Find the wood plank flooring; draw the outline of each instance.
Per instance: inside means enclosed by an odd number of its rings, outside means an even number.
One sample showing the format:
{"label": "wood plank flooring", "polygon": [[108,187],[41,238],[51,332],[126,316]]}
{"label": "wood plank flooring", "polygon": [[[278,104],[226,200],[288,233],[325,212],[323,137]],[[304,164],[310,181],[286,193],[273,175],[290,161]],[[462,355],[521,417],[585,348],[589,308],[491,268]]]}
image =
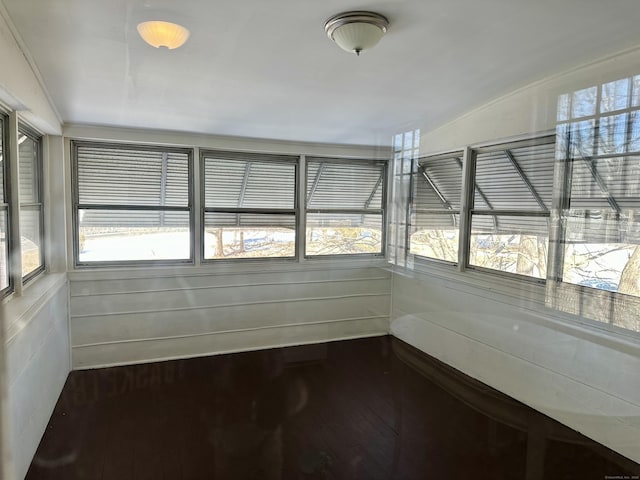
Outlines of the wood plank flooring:
{"label": "wood plank flooring", "polygon": [[640,474],[640,466],[389,336],[149,364],[71,372],[26,478],[30,480],[91,480],[300,479],[466,479],[581,480]]}

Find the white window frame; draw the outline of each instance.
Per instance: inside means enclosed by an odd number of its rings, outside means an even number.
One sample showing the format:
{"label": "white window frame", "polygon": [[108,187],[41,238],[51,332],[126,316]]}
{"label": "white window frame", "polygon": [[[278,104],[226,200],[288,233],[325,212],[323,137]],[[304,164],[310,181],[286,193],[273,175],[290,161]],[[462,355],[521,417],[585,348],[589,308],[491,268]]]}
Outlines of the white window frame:
{"label": "white window frame", "polygon": [[[299,228],[300,206],[299,201],[300,179],[301,175],[300,156],[294,155],[282,155],[263,153],[226,151],[201,148],[199,165],[200,177],[200,222],[201,228],[199,234],[201,248],[199,252],[201,264],[215,264],[223,262],[295,262],[298,258],[302,247],[300,241]],[[294,165],[295,174],[293,198],[295,207],[288,209],[272,208],[268,206],[268,199],[264,199],[267,206],[258,208],[224,207],[206,207],[206,177],[205,164],[208,156],[219,156],[226,160],[247,162],[258,161],[262,163],[273,162],[290,164]],[[205,258],[205,219],[206,213],[258,214],[293,215],[295,224],[294,237],[295,244],[293,257],[273,257]]]}
{"label": "white window frame", "polygon": [[[389,161],[382,159],[348,158],[336,157],[324,157],[315,155],[306,157],[304,176],[304,216],[305,230],[302,234],[303,240],[303,258],[309,260],[321,260],[326,259],[331,260],[361,258],[386,258],[387,246],[387,209],[388,177]],[[333,164],[347,165],[351,164],[356,165],[365,163],[382,165],[381,186],[382,190],[381,199],[381,209],[371,209],[367,208],[359,209],[317,208],[308,208],[309,199],[306,192],[309,170],[308,166],[310,162],[316,162],[320,160],[324,163]],[[308,214],[333,214],[381,215],[381,249],[379,253],[355,253],[320,255],[311,255],[307,253],[306,232],[308,222],[307,220]]]}
{"label": "white window frame", "polygon": [[[154,145],[82,140],[71,140],[71,162],[72,166],[71,173],[72,208],[73,264],[75,268],[118,267],[182,265],[195,265],[194,184],[194,155],[193,148],[177,147]],[[129,204],[88,205],[79,203],[78,162],[78,149],[82,146],[89,146],[97,148],[168,152],[175,152],[187,155],[188,171],[188,195],[186,207],[177,207],[155,206],[151,207]],[[142,210],[165,211],[184,211],[189,213],[189,241],[190,255],[188,259],[136,260],[101,261],[79,262],[80,247],[79,243],[79,209],[102,209],[138,211]]]}
{"label": "white window frame", "polygon": [[46,270],[45,243],[46,239],[45,224],[44,182],[43,147],[43,138],[35,130],[19,122],[18,131],[20,135],[24,135],[35,143],[36,147],[36,188],[39,201],[27,204],[21,200],[20,203],[20,209],[34,206],[39,207],[39,214],[38,218],[39,222],[40,258],[40,263],[38,268],[30,272],[22,277],[23,285],[32,280]]}

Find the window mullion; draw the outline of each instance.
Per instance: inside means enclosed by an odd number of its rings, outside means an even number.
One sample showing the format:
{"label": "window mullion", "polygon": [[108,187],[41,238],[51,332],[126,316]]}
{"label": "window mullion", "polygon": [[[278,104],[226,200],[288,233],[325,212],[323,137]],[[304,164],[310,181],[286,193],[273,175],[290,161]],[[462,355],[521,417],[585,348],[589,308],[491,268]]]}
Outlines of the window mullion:
{"label": "window mullion", "polygon": [[307,200],[306,193],[307,189],[306,182],[307,177],[306,170],[306,155],[300,155],[300,156],[296,171],[296,186],[297,190],[296,207],[296,257],[298,262],[305,262],[306,238],[306,214]]}
{"label": "window mullion", "polygon": [[192,226],[191,231],[192,256],[194,259],[194,264],[197,266],[201,265],[204,257],[204,209],[202,176],[203,160],[200,154],[200,148],[194,147],[193,155],[190,159],[192,172],[190,186],[192,190],[191,201],[193,202],[191,212],[192,217],[191,222]]}
{"label": "window mullion", "polygon": [[22,279],[22,263],[21,244],[20,221],[19,166],[18,119],[17,112],[12,111],[9,116],[9,182],[10,186],[9,217],[10,244],[9,269],[14,291],[17,295],[21,295],[23,286]]}
{"label": "window mullion", "polygon": [[463,160],[463,170],[462,181],[460,219],[459,236],[458,259],[458,270],[462,272],[467,268],[469,259],[469,251],[471,232],[471,211],[473,207],[475,179],[474,170],[475,172],[475,160],[472,149],[468,147],[464,149]]}

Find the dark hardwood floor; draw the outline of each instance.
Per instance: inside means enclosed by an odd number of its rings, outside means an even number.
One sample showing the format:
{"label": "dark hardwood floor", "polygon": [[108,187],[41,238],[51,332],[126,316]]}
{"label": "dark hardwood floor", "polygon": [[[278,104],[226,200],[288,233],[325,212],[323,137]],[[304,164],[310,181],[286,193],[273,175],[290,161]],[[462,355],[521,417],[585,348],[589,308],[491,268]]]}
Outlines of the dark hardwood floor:
{"label": "dark hardwood floor", "polygon": [[106,480],[269,479],[454,479],[517,479],[530,480],[591,479],[640,474],[640,466],[391,337],[374,338],[122,367],[71,372],[28,473],[27,480],[82,479]]}

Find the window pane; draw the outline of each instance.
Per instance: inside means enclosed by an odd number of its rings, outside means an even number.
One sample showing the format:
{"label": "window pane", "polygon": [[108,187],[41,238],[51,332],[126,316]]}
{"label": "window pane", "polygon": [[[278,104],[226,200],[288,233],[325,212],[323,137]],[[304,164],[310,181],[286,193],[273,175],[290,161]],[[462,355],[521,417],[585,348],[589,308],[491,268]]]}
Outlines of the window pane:
{"label": "window pane", "polygon": [[38,153],[37,149],[38,143],[24,134],[20,134],[19,142],[19,185],[20,199],[21,203],[40,203],[38,183],[39,167]]}
{"label": "window pane", "polygon": [[600,120],[600,126],[598,134],[598,155],[625,153],[628,144],[626,133],[628,121],[628,114],[625,114],[602,117]]}
{"label": "window pane", "polygon": [[79,145],[77,152],[78,183],[79,203],[87,205],[104,205],[185,206],[189,205],[188,187],[189,183],[189,156],[186,152],[166,151],[146,148],[142,149]]}
{"label": "window pane", "polygon": [[224,213],[205,213],[204,259],[260,258],[278,258],[295,256],[295,230],[296,224],[295,215],[283,215]]}
{"label": "window pane", "polygon": [[610,112],[627,108],[629,106],[630,94],[630,78],[627,78],[607,83],[602,85],[601,100],[600,111],[603,113]]}
{"label": "window pane", "polygon": [[476,154],[476,191],[474,208],[483,209],[510,209],[542,211],[551,209],[552,203],[553,177],[555,158],[555,144],[552,142],[539,145],[532,145],[513,148],[507,147]]}
{"label": "window pane", "polygon": [[342,163],[332,163],[316,159],[309,159],[307,163],[307,208],[312,209],[328,209],[332,208],[339,209],[382,209],[382,196],[384,176],[384,164],[352,161],[346,161]]}
{"label": "window pane", "polygon": [[572,123],[570,128],[571,144],[571,151],[570,153],[572,157],[591,157],[594,153],[595,131],[595,121],[592,120]]}
{"label": "window pane", "polygon": [[325,213],[321,214],[307,214],[306,243],[306,255],[334,255],[367,253],[368,254],[380,254],[382,250],[382,215],[356,215],[350,214]]}
{"label": "window pane", "polygon": [[457,263],[458,257],[459,215],[455,214],[425,214],[421,215],[417,215],[417,224],[414,224],[414,231],[410,238],[410,253],[426,257]]}
{"label": "window pane", "polygon": [[557,121],[565,121],[569,119],[570,98],[568,94],[563,94],[558,97],[557,110]]}
{"label": "window pane", "polygon": [[472,226],[470,246],[470,265],[543,279],[546,277],[549,219],[545,217],[475,215],[472,219]]}
{"label": "window pane", "polygon": [[155,260],[186,260],[190,258],[189,211],[168,211],[156,210],[152,211],[130,210],[100,210],[80,209],[78,213],[79,233],[79,262]]}
{"label": "window pane", "polygon": [[2,117],[0,115],[0,203],[5,203],[8,201],[5,197],[5,184],[4,186],[5,178],[5,170],[8,159],[5,159],[3,142],[4,136],[4,122]]}
{"label": "window pane", "polygon": [[572,100],[572,118],[577,118],[594,115],[595,113],[597,102],[597,87],[590,87],[573,93]]}
{"label": "window pane", "polygon": [[3,209],[0,209],[0,290],[3,290],[9,286],[9,271],[8,264],[9,260],[8,253],[8,245],[7,241],[8,237],[7,224],[7,211]]}
{"label": "window pane", "polygon": [[273,161],[252,161],[221,159],[215,157],[213,153],[207,153],[204,162],[205,206],[211,208],[260,208],[291,209],[295,208],[295,193],[296,163],[281,163]]}
{"label": "window pane", "polygon": [[584,159],[575,159],[572,164],[571,181],[571,209],[601,210],[613,210],[612,201],[621,209],[640,209],[640,156],[626,156],[620,157],[593,159],[588,161]]}
{"label": "window pane", "polygon": [[570,283],[637,296],[640,296],[640,250],[637,246],[640,242],[640,210],[625,210],[619,214],[609,209],[601,210],[572,210],[565,213],[565,230],[564,281]]}
{"label": "window pane", "polygon": [[39,269],[42,265],[42,254],[41,250],[42,246],[41,227],[41,223],[42,207],[22,207],[20,213],[20,227],[22,254],[22,275],[25,276],[34,271]]}
{"label": "window pane", "polygon": [[421,160],[414,184],[414,207],[420,209],[460,210],[460,204],[462,173],[462,154],[458,157],[451,157]]}

